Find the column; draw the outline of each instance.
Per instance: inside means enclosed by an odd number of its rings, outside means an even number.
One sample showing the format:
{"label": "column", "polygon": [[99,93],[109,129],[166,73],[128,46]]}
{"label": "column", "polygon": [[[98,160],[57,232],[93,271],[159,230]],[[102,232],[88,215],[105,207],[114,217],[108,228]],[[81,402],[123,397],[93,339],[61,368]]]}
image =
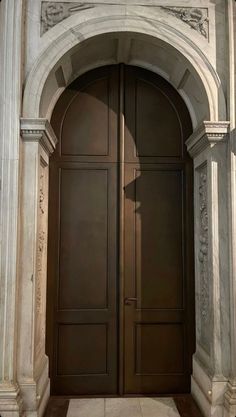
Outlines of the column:
{"label": "column", "polygon": [[19,119],[22,93],[21,78],[21,50],[23,42],[22,31],[23,11],[22,0],[5,0],[0,3],[0,84],[1,88],[0,99],[0,237],[0,358],[0,417],[19,417],[22,407],[22,403],[16,378],[17,319],[18,255],[19,205],[19,168],[20,138]]}
{"label": "column", "polygon": [[230,302],[228,232],[228,192],[227,159],[228,138],[229,122],[204,122],[201,126],[196,130],[186,142],[188,150],[194,161],[194,198],[195,220],[195,294],[196,322],[196,350],[193,360],[192,393],[206,417],[222,417],[224,399],[229,373],[230,339]]}
{"label": "column", "polygon": [[226,13],[226,24],[228,35],[228,57],[227,80],[227,87],[228,117],[230,121],[230,131],[229,140],[228,159],[227,163],[228,167],[229,183],[229,251],[230,255],[229,259],[230,269],[230,353],[229,357],[230,369],[230,377],[225,396],[225,408],[224,417],[236,417],[236,128],[236,74],[235,70],[236,56],[236,46],[235,42],[236,30],[236,8],[235,1],[231,0],[227,2]]}
{"label": "column", "polygon": [[20,266],[19,287],[19,312],[18,345],[18,380],[23,400],[23,407],[26,415],[31,417],[42,416],[49,397],[50,387],[48,373],[48,358],[45,353],[46,296],[47,262],[47,232],[48,210],[48,172],[49,156],[53,151],[57,141],[54,133],[48,121],[44,119],[21,119],[22,151],[22,161],[21,218]]}

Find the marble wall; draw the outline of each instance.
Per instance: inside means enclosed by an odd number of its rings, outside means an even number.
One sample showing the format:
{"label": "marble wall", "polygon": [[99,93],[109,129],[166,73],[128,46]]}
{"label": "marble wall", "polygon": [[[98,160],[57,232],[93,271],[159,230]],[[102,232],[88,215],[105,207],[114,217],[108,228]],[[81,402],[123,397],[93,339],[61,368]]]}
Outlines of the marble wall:
{"label": "marble wall", "polygon": [[236,413],[236,213],[235,104],[235,2],[231,0],[145,0],[87,0],[79,1],[1,0],[0,5],[0,83],[1,87],[0,106],[0,154],[1,158],[0,219],[0,408],[1,417],[42,416],[49,394],[48,359],[45,354],[45,301],[46,297],[48,162],[57,140],[50,125],[50,117],[55,103],[68,84],[85,71],[103,65],[122,62],[147,68],[166,78],[177,90],[187,104],[195,131],[187,141],[188,150],[194,161],[196,324],[197,343],[193,363],[192,392],[206,417],[234,417]]}

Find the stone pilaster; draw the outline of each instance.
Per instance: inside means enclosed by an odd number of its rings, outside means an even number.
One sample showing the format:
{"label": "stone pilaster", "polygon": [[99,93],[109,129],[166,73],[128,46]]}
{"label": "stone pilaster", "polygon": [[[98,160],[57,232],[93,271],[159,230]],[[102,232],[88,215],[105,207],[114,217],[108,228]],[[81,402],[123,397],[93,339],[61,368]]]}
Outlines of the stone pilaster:
{"label": "stone pilaster", "polygon": [[47,257],[47,221],[48,199],[48,172],[49,156],[54,150],[56,143],[56,137],[49,123],[44,119],[21,119],[22,153],[22,179],[21,202],[21,242],[19,292],[19,316],[18,371],[18,382],[22,393],[24,411],[27,417],[42,416],[49,394],[48,359],[45,353],[45,333]]}
{"label": "stone pilaster", "polygon": [[16,305],[18,285],[18,239],[19,217],[19,150],[20,146],[19,119],[22,93],[21,84],[21,61],[23,9],[23,0],[6,0],[1,2],[0,7],[0,84],[1,88],[0,97],[0,237],[0,355],[0,417],[17,417],[21,414],[22,404],[17,383],[16,374],[17,321],[17,309]]}
{"label": "stone pilaster", "polygon": [[230,256],[230,311],[231,315],[230,320],[230,340],[231,344],[230,355],[230,377],[225,396],[225,408],[224,417],[236,417],[236,74],[235,70],[236,58],[236,5],[233,1],[227,3],[228,40],[229,44],[228,51],[228,59],[229,65],[227,89],[228,107],[228,112],[231,123],[228,158],[229,180],[229,215],[230,213],[229,226]]}
{"label": "stone pilaster", "polygon": [[195,218],[195,271],[196,333],[196,352],[193,360],[192,393],[206,417],[222,417],[223,411],[224,396],[229,374],[229,354],[230,346],[229,335],[230,323],[229,319],[230,315],[229,302],[230,298],[229,277],[228,246],[228,235],[227,231],[228,217],[228,207],[227,200],[228,196],[227,155],[229,122],[203,122],[201,126],[196,130],[186,142],[188,150],[194,161],[194,178],[195,186],[194,196]]}

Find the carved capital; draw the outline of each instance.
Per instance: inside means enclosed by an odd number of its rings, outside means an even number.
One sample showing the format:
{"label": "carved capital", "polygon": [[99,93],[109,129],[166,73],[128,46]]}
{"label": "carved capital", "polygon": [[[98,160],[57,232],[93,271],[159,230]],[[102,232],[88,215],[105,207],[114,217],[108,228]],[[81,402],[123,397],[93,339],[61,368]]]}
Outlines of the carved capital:
{"label": "carved capital", "polygon": [[212,147],[218,143],[223,141],[227,139],[227,135],[229,131],[230,122],[226,121],[213,122],[209,121],[204,121],[191,135],[186,142],[187,148],[190,155],[194,158],[204,151],[207,147]]}
{"label": "carved capital", "polygon": [[53,153],[57,143],[57,139],[52,127],[47,119],[23,119],[22,117],[21,121],[21,134],[23,141],[28,142],[38,142],[48,154]]}

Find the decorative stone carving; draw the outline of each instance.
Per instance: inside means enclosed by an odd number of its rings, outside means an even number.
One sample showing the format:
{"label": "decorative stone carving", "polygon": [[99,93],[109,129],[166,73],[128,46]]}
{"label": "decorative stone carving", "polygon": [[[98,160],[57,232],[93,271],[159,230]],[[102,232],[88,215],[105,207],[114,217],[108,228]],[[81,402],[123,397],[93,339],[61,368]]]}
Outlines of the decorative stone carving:
{"label": "decorative stone carving", "polygon": [[43,186],[44,176],[45,175],[41,174],[40,179],[39,196],[39,207],[42,214],[44,214],[44,190]]}
{"label": "decorative stone carving", "polygon": [[49,155],[54,151],[57,141],[56,136],[51,126],[47,120],[42,118],[38,119],[25,119],[21,118],[21,134],[23,141],[28,142],[38,142],[47,153]]}
{"label": "decorative stone carving", "polygon": [[37,251],[37,257],[36,286],[35,290],[36,294],[36,324],[35,331],[37,343],[36,349],[36,353],[37,357],[41,357],[43,353],[43,348],[45,337],[45,325],[44,320],[45,302],[46,304],[45,295],[45,278],[46,264],[45,266],[46,258],[46,243],[47,235],[46,228],[47,208],[47,204],[45,198],[46,189],[47,185],[47,175],[48,167],[41,155],[40,161],[39,182],[38,212],[38,228]]}
{"label": "decorative stone carving", "polygon": [[208,222],[207,199],[207,168],[208,167],[204,166],[199,173],[199,203],[200,227],[199,234],[200,232],[199,243],[199,253],[198,257],[200,265],[199,267],[200,273],[200,312],[203,320],[205,321],[208,319],[209,311],[209,288],[208,265]]}
{"label": "decorative stone carving", "polygon": [[96,6],[93,4],[77,2],[76,3],[72,2],[67,3],[63,2],[42,2],[41,19],[41,35],[42,35],[57,24],[73,14],[79,11],[89,9]]}
{"label": "decorative stone carving", "polygon": [[228,136],[230,122],[226,121],[218,122],[204,121],[191,135],[186,142],[187,147],[188,151],[193,158],[197,157],[208,148],[214,147],[218,143],[227,140]]}
{"label": "decorative stone carving", "polygon": [[[92,3],[74,2],[69,2],[42,1],[41,20],[41,35],[42,35],[57,24],[73,14],[80,11],[96,7],[96,4]],[[162,9],[172,14],[183,21],[185,23],[198,32],[207,39],[209,38],[209,29],[208,8],[174,7],[158,6]],[[111,5],[116,3],[114,1]],[[143,6],[147,6],[144,3]],[[117,4],[119,4],[118,0]]]}
{"label": "decorative stone carving", "polygon": [[207,39],[209,38],[209,28],[208,9],[206,8],[178,7],[170,7],[162,6],[162,9],[166,10],[168,13],[172,14],[190,26],[190,27],[198,32]]}
{"label": "decorative stone carving", "polygon": [[38,249],[37,268],[37,273],[36,292],[36,309],[37,313],[40,313],[41,309],[42,296],[41,285],[41,275],[43,268],[43,259],[44,247],[45,237],[45,233],[42,229],[39,234],[38,243]]}

